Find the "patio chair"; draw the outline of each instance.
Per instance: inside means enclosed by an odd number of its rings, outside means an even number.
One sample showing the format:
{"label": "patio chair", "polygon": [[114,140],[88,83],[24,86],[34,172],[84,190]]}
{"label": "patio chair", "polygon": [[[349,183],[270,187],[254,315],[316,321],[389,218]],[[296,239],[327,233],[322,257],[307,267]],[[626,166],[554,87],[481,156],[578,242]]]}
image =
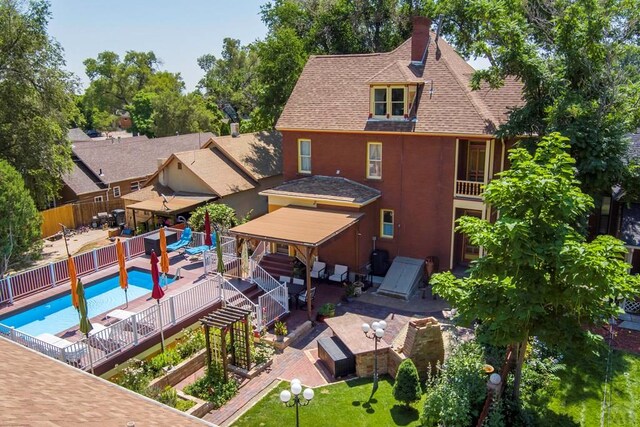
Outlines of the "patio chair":
{"label": "patio chair", "polygon": [[279,281],[281,283],[286,284],[291,283],[291,277],[287,276],[280,276]]}
{"label": "patio chair", "polygon": [[305,284],[304,279],[297,278],[293,278],[293,279],[292,283],[296,285],[300,285],[304,286]]}
{"label": "patio chair", "polygon": [[185,254],[192,256],[196,256],[201,255],[206,251],[213,250],[216,248],[216,234],[215,232],[211,234],[212,241],[212,245],[210,246],[206,245],[202,245],[190,248],[186,248],[185,250]]}
{"label": "patio chair", "polygon": [[103,351],[108,354],[118,351],[126,345],[126,341],[121,337],[119,332],[114,328],[109,328],[101,324],[93,324],[93,328],[89,335],[89,343],[90,345]]}
{"label": "patio chair", "polygon": [[188,227],[184,229],[184,230],[180,238],[177,242],[167,245],[167,251],[169,252],[178,250],[187,247],[191,243],[192,235],[192,230]]}
{"label": "patio chair", "polygon": [[328,277],[329,280],[337,282],[342,282],[348,279],[348,267],[344,265],[335,264],[334,273]]}
{"label": "patio chair", "polygon": [[[298,297],[298,308],[302,308],[303,310],[305,306],[306,308],[307,302],[307,291],[303,291]],[[315,292],[316,288],[312,286],[311,291],[311,299],[312,304],[311,306],[313,310],[313,303],[315,295]]]}
{"label": "patio chair", "polygon": [[315,261],[313,264],[312,269],[310,273],[310,277],[313,278],[320,279],[325,277],[326,275],[326,263],[324,262]]}

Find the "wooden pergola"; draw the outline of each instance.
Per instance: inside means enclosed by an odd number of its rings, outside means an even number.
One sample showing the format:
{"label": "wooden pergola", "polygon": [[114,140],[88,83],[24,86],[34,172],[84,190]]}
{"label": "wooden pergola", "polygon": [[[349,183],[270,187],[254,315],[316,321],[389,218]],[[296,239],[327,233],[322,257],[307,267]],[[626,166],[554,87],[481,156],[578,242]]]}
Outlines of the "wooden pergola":
{"label": "wooden pergola", "polygon": [[[311,294],[311,267],[319,247],[357,223],[364,214],[356,212],[344,212],[286,206],[231,229],[229,233],[239,239],[264,241],[269,243],[284,244],[294,247],[301,254],[303,262],[306,266],[306,279],[307,295]],[[308,318],[312,321],[312,313],[311,300],[307,298],[307,306]],[[359,246],[356,231],[355,248],[355,259],[358,259]]]}
{"label": "wooden pergola", "polygon": [[[250,341],[252,338],[250,328],[250,311],[231,306],[227,306],[206,315],[200,321],[205,327],[206,358],[209,369],[212,364],[214,356],[219,360],[223,370],[224,382],[228,382],[228,373],[227,364],[228,360],[227,345],[227,335],[229,335],[229,341],[231,349],[231,363],[248,371],[251,367],[251,352]],[[211,328],[219,330],[220,334],[220,339],[213,343],[216,346],[213,352],[210,332]]]}

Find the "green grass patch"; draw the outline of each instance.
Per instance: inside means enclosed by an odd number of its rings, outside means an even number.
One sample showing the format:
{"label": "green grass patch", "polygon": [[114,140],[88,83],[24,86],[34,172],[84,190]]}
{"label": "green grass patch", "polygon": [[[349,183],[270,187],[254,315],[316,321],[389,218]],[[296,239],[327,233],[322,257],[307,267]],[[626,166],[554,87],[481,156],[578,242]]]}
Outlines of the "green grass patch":
{"label": "green grass patch", "polygon": [[[557,395],[553,398],[549,405],[549,409],[559,415],[567,415],[580,426],[599,426],[603,409],[603,402],[607,362],[607,352],[596,354],[586,352],[579,356],[565,360],[566,369],[558,374],[561,380]],[[605,413],[605,425],[615,426],[619,427],[640,425],[640,357],[635,355],[619,351],[612,351],[609,381],[607,388],[609,399],[604,409]]]}
{"label": "green grass patch", "polygon": [[[386,376],[380,378],[378,389],[371,399],[372,379],[357,379],[314,389],[315,396],[308,406],[299,407],[300,425],[312,425],[316,427],[335,427],[344,426],[348,427],[372,425],[383,426],[420,426],[419,418],[424,402],[424,395],[420,402],[408,408],[399,404],[392,396],[393,380]],[[268,394],[232,425],[235,426],[246,426],[281,427],[285,425],[295,425],[295,408],[286,407],[280,402],[279,395],[281,391],[290,387],[289,382],[283,382]]]}

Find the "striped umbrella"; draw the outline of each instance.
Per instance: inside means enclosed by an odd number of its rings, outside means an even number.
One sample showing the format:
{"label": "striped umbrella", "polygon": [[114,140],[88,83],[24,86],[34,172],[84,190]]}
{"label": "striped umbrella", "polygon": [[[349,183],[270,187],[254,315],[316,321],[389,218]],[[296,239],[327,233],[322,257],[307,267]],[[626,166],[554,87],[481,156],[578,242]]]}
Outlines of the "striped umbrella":
{"label": "striped umbrella", "polygon": [[160,270],[163,274],[163,277],[165,281],[165,286],[167,281],[166,276],[169,271],[169,260],[167,248],[166,236],[164,227],[161,227],[159,232],[160,244],[161,257],[160,258]]}
{"label": "striped umbrella", "polygon": [[73,306],[78,310],[79,306],[77,291],[76,289],[78,280],[77,275],[74,258],[70,256],[68,258],[68,269],[70,282],[72,302]]}
{"label": "striped umbrella", "polygon": [[[80,315],[79,329],[81,333],[85,334],[88,345],[89,339],[89,334],[93,327],[89,320],[88,315],[88,307],[83,284],[82,284],[81,280],[77,280],[76,292],[78,300],[78,308]],[[93,366],[91,358],[91,353],[90,349],[88,350],[91,368],[93,373]]]}
{"label": "striped umbrella", "polygon": [[126,268],[125,256],[125,252],[124,247],[120,239],[117,239],[116,244],[117,257],[119,266],[119,282],[120,286],[124,291],[125,293],[126,307],[128,307],[128,298],[127,294],[128,286],[128,274]]}

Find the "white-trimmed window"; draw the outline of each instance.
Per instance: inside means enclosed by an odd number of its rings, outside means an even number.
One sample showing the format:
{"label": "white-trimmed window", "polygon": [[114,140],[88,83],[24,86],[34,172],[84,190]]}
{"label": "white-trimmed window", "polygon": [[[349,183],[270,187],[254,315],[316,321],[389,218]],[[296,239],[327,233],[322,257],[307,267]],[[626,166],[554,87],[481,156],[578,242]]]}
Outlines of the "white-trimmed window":
{"label": "white-trimmed window", "polygon": [[382,179],[382,143],[376,142],[369,142],[367,145],[367,179]]}
{"label": "white-trimmed window", "polygon": [[94,198],[94,202],[103,202],[103,196],[101,195],[99,196],[95,196]]}
{"label": "white-trimmed window", "polygon": [[394,211],[389,209],[381,209],[380,219],[381,221],[380,229],[380,233],[381,237],[388,238],[394,238]]}
{"label": "white-trimmed window", "polygon": [[370,95],[371,99],[370,112],[373,117],[378,118],[392,118],[394,119],[405,118],[407,111],[407,89],[403,86],[372,86]]}
{"label": "white-trimmed window", "polygon": [[307,139],[298,139],[298,173],[311,173],[311,141]]}
{"label": "white-trimmed window", "polygon": [[113,188],[113,194],[114,198],[117,198],[121,196],[120,186],[116,186],[114,187]]}
{"label": "white-trimmed window", "polygon": [[138,191],[140,188],[140,182],[136,182],[131,182],[130,186],[130,190],[133,192],[134,191]]}

